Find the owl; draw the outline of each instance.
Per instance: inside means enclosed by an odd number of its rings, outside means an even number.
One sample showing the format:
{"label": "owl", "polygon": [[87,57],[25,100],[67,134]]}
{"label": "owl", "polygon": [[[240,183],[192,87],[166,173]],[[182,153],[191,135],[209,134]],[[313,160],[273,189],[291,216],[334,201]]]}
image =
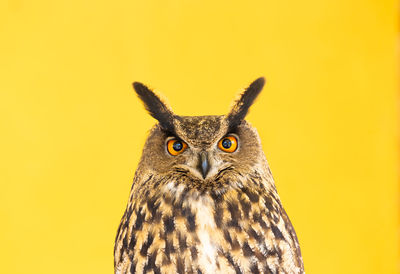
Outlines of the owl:
{"label": "owl", "polygon": [[227,115],[215,116],[178,116],[152,91],[144,85],[136,82],[132,85],[147,110],[158,122],[151,130],[144,146],[142,156],[135,173],[128,203],[119,226],[114,246],[114,261],[115,273],[293,273],[304,273],[303,262],[297,237],[292,225],[280,201],[268,163],[262,149],[259,135],[256,130],[244,119],[250,107],[264,86],[265,78],[259,78],[245,90]]}

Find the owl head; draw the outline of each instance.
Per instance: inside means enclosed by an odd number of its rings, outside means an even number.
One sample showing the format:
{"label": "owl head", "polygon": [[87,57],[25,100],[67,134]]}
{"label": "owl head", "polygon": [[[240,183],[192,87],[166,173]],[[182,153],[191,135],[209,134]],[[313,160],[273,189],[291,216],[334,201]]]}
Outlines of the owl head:
{"label": "owl head", "polygon": [[264,78],[259,78],[252,83],[234,104],[232,109],[227,115],[213,116],[180,116],[175,114],[156,94],[143,84],[136,82],[132,85],[148,111],[158,122],[151,130],[144,147],[142,156],[138,169],[169,178],[173,177],[177,180],[182,179],[182,184],[189,184],[193,187],[200,188],[218,188],[228,181],[230,177],[237,177],[254,170],[267,168],[267,164],[262,150],[259,136],[256,130],[244,119],[250,107],[262,89],[265,82]]}

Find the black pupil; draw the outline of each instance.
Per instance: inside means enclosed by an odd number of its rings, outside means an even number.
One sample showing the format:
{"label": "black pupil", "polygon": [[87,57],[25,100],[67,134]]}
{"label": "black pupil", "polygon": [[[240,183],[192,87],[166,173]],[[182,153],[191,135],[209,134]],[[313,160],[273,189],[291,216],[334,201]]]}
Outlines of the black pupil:
{"label": "black pupil", "polygon": [[175,143],[174,141],[173,148],[175,151],[179,151],[182,150],[183,146],[181,142],[180,141],[176,141]]}
{"label": "black pupil", "polygon": [[226,139],[223,140],[222,145],[225,149],[229,149],[230,148],[232,144],[231,140],[226,138]]}

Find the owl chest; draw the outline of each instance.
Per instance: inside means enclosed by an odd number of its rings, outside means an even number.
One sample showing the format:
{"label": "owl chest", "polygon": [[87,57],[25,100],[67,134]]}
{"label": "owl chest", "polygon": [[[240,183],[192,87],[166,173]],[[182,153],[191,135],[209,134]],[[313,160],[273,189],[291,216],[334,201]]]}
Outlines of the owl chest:
{"label": "owl chest", "polygon": [[153,249],[157,252],[155,260],[156,264],[160,265],[162,272],[169,273],[234,273],[232,269],[227,265],[227,261],[223,254],[224,249],[223,240],[223,231],[217,227],[215,220],[215,212],[212,201],[205,198],[191,200],[187,199],[181,206],[174,206],[162,212],[161,223],[148,229],[154,233]]}
{"label": "owl chest", "polygon": [[165,189],[154,196],[148,196],[144,199],[137,199],[127,211],[120,229],[115,253],[117,269],[122,273],[127,269],[134,269],[138,274],[152,269],[164,273],[238,273],[255,272],[274,273],[280,270],[291,270],[288,272],[299,273],[291,269],[297,268],[293,251],[294,243],[292,238],[285,230],[285,224],[275,206],[267,199],[258,199],[250,193],[246,196],[240,191],[225,193],[224,199],[216,199],[206,194],[194,192],[174,183],[166,184]]}
{"label": "owl chest", "polygon": [[[286,257],[281,255],[277,243],[273,237],[273,232],[268,228],[270,224],[264,215],[258,222],[265,222],[263,226],[256,222],[246,221],[245,214],[235,213],[238,209],[233,206],[224,206],[218,205],[211,199],[204,197],[196,199],[184,199],[176,203],[168,201],[156,202],[146,202],[133,211],[127,228],[121,230],[120,252],[117,257],[121,259],[117,265],[118,273],[124,273],[128,269],[133,269],[138,273],[144,273],[151,269],[167,273],[235,273],[252,272],[258,269],[262,272],[267,273],[277,271]],[[257,216],[253,214],[253,219]]]}
{"label": "owl chest", "polygon": [[215,223],[213,210],[208,204],[204,204],[200,202],[194,202],[192,205],[193,210],[195,213],[196,226],[192,242],[196,245],[192,246],[197,250],[198,254],[197,263],[202,267],[204,272],[209,273],[216,273],[220,266],[218,258],[218,252],[221,248],[216,233],[217,228]]}

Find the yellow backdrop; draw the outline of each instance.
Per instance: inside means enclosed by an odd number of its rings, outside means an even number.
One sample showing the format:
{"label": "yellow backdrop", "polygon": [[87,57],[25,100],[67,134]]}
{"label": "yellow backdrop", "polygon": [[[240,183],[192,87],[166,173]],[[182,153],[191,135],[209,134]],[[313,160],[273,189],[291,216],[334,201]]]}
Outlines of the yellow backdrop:
{"label": "yellow backdrop", "polygon": [[398,187],[397,74],[397,0],[217,1],[156,1],[8,0],[0,2],[0,131],[1,135],[0,180],[0,273],[112,273],[114,236],[127,201],[133,175],[147,132],[155,121],[148,116],[131,88],[131,81],[141,81],[150,85],[166,97],[176,113],[184,115],[224,114],[239,91],[259,76],[266,76],[268,83],[247,119],[258,128],[282,200],[298,233],[307,273],[397,273],[398,257]]}

